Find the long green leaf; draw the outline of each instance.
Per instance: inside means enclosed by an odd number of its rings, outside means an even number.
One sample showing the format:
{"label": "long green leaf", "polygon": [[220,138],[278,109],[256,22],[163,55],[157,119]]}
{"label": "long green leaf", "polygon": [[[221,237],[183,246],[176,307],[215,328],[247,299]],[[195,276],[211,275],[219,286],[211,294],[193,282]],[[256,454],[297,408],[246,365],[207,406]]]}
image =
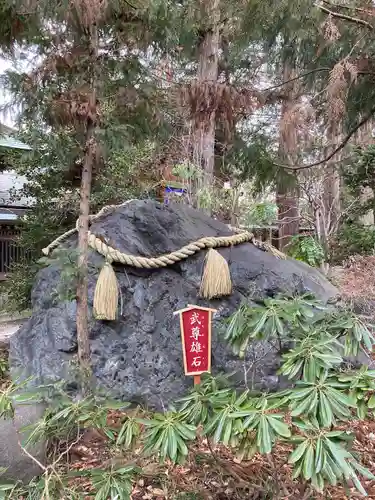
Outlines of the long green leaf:
{"label": "long green leaf", "polygon": [[312,393],[296,406],[294,408],[292,412],[291,411],[291,416],[298,416],[306,412],[309,408],[311,404],[314,400],[314,393]]}
{"label": "long green leaf", "polygon": [[307,448],[304,459],[303,466],[303,474],[306,480],[312,479],[311,478],[314,472],[314,449],[312,444],[310,443]]}
{"label": "long green leaf", "polygon": [[298,462],[304,454],[309,444],[309,442],[307,439],[301,443],[291,454],[289,457],[288,462],[292,464]]}
{"label": "long green leaf", "polygon": [[327,398],[323,392],[324,391],[320,391],[319,412],[322,426],[325,427],[329,427],[332,425],[333,421],[333,414],[330,403]]}
{"label": "long green leaf", "polygon": [[267,418],[264,414],[260,417],[260,421],[257,438],[258,444],[259,449],[261,454],[267,454],[271,453],[272,449],[272,445]]}
{"label": "long green leaf", "polygon": [[272,415],[267,415],[267,418],[268,422],[277,434],[286,438],[291,436],[291,432],[288,426],[283,422],[277,419],[272,417]]}
{"label": "long green leaf", "polygon": [[175,430],[171,427],[169,427],[168,430],[168,452],[169,456],[173,463],[174,462],[175,462],[177,455],[177,442]]}
{"label": "long green leaf", "polygon": [[217,444],[220,440],[223,432],[224,426],[224,425],[228,419],[227,418],[227,414],[226,412],[222,412],[222,414],[215,432],[214,436],[214,440]]}
{"label": "long green leaf", "polygon": [[372,409],[375,408],[375,394],[372,394],[368,402],[368,408]]}

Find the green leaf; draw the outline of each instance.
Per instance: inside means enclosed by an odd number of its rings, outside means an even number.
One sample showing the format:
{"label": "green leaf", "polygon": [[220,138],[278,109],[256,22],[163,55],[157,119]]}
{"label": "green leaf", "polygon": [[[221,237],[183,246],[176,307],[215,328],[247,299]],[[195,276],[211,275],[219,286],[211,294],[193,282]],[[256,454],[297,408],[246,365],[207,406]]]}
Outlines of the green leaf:
{"label": "green leaf", "polygon": [[315,457],[315,474],[319,474],[322,469],[324,465],[325,460],[325,456],[324,449],[322,445],[322,439],[320,436],[317,440],[316,444]]}
{"label": "green leaf", "polygon": [[357,407],[357,412],[358,418],[362,420],[366,419],[368,411],[368,409],[366,403],[363,401],[359,401]]}
{"label": "green leaf", "polygon": [[301,474],[302,471],[303,461],[301,461],[296,465],[294,467],[292,477],[293,480],[297,479]]}
{"label": "green leaf", "polygon": [[276,314],[275,316],[274,316],[277,329],[279,334],[282,335],[284,334],[284,328],[282,323],[280,319]]}
{"label": "green leaf", "polygon": [[[194,426],[179,422],[176,422],[175,427],[176,425],[176,428],[184,439],[189,440],[194,440],[196,437],[196,427]],[[219,414],[216,421],[216,418],[214,421],[214,425],[219,418],[220,416]]]}
{"label": "green leaf", "polygon": [[317,372],[317,368],[315,360],[313,358],[309,358],[311,359],[307,360],[304,366],[303,377],[305,381],[311,382],[315,381],[316,378],[318,373]]}
{"label": "green leaf", "polygon": [[354,471],[353,471],[351,476],[352,476],[351,478],[355,485],[357,489],[363,496],[367,496],[367,494],[361,483],[358,478]]}
{"label": "green leaf", "polygon": [[356,461],[355,460],[351,460],[353,461],[350,461],[351,466],[355,468],[361,475],[370,480],[375,480],[375,475],[371,473],[368,469],[363,466]]}
{"label": "green leaf", "polygon": [[368,404],[368,408],[372,409],[375,408],[375,394],[372,394],[372,395],[369,400],[367,406]]}
{"label": "green leaf", "polygon": [[16,485],[14,484],[16,483],[11,483],[7,484],[4,483],[0,484],[0,491],[8,491],[14,489]]}
{"label": "green leaf", "polygon": [[221,439],[222,433],[223,433],[224,425],[226,422],[227,418],[227,414],[224,412],[223,412],[218,425],[215,432],[214,436],[214,440],[217,444]]}
{"label": "green leaf", "polygon": [[306,451],[303,464],[303,474],[306,480],[312,479],[311,478],[314,472],[314,449],[312,444],[310,443]]}
{"label": "green leaf", "polygon": [[180,451],[182,455],[186,456],[188,453],[188,448],[186,444],[183,440],[179,435],[176,435],[177,444]]}
{"label": "green leaf", "polygon": [[331,387],[327,390],[327,396],[332,397],[333,397],[337,400],[343,405],[349,407],[355,408],[356,406],[347,395]]}
{"label": "green leaf", "polygon": [[177,455],[177,443],[176,434],[172,427],[169,427],[168,432],[168,452],[169,456],[173,463],[174,462],[175,462]]}
{"label": "green leaf", "polygon": [[260,418],[260,422],[257,437],[258,447],[261,454],[267,454],[271,453],[272,449],[272,445],[267,418],[264,414]]}
{"label": "green leaf", "polygon": [[224,433],[223,442],[224,445],[228,446],[231,436],[232,431],[233,421],[232,419],[228,419]]}
{"label": "green leaf", "polygon": [[324,393],[320,390],[320,399],[319,406],[321,422],[324,428],[325,427],[329,427],[332,425],[333,419],[333,415],[331,407],[329,402],[327,398]]}
{"label": "green leaf", "polygon": [[290,392],[290,399],[300,399],[304,398],[310,394],[311,392],[315,390],[314,387],[306,387],[308,388],[300,389],[292,389],[294,390]]}
{"label": "green leaf", "polygon": [[252,332],[252,336],[255,337],[262,329],[264,325],[269,313],[268,309],[266,309],[262,316],[260,318],[258,322],[254,328]]}
{"label": "green leaf", "polygon": [[297,462],[304,454],[309,444],[309,442],[307,439],[301,443],[291,454],[289,457],[288,462],[292,464]]}
{"label": "green leaf", "polygon": [[267,419],[269,424],[273,428],[276,433],[284,437],[289,437],[291,436],[291,432],[288,426],[283,422],[277,419],[272,417],[271,415],[267,415]]}
{"label": "green leaf", "polygon": [[335,431],[331,431],[326,433],[325,436],[328,437],[336,437],[343,436],[344,432],[345,431],[341,431],[337,430]]}
{"label": "green leaf", "polygon": [[315,392],[311,394],[296,406],[294,408],[291,414],[292,417],[302,415],[300,414],[306,413],[314,399]]}
{"label": "green leaf", "polygon": [[336,485],[337,483],[337,477],[335,473],[335,466],[332,460],[329,455],[327,455],[326,460],[325,466],[323,471],[325,475],[329,481],[331,485]]}

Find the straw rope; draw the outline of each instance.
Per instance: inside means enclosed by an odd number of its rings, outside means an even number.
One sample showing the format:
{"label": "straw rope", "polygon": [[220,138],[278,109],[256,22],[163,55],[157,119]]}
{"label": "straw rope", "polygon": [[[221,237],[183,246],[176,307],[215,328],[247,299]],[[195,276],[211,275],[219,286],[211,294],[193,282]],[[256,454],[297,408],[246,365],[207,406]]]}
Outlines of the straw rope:
{"label": "straw rope", "polygon": [[212,248],[236,245],[246,242],[251,241],[254,237],[252,233],[246,232],[224,237],[205,237],[189,244],[176,251],[157,257],[147,258],[123,253],[111,247],[93,234],[89,232],[89,245],[111,262],[118,262],[122,264],[138,268],[144,268],[148,269],[165,267],[185,259],[205,248]]}
{"label": "straw rope", "polygon": [[[247,242],[251,242],[258,246],[260,242],[255,241],[253,233],[246,231],[242,231],[230,236],[206,237],[202,238],[183,247],[176,251],[161,256],[148,258],[124,253],[108,245],[94,234],[88,231],[88,242],[90,247],[105,257],[108,262],[116,262],[132,267],[149,269],[166,267],[187,258],[203,249],[208,248],[226,247],[236,245]],[[76,228],[70,230],[60,236],[44,249],[43,252],[46,256],[63,241],[78,230],[78,221],[77,219]],[[120,205],[113,205],[104,207],[98,214],[89,216],[90,224],[101,217],[135,200],[130,200]]]}

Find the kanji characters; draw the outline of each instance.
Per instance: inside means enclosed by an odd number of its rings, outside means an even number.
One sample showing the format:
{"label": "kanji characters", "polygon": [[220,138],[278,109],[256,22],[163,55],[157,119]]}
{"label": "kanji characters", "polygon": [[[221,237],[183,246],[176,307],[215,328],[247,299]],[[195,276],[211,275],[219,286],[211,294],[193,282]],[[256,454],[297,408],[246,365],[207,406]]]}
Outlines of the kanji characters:
{"label": "kanji characters", "polygon": [[198,341],[200,336],[203,335],[200,332],[200,328],[198,327],[193,327],[192,330],[191,334],[191,338],[192,338],[196,341]]}
{"label": "kanji characters", "polygon": [[201,365],[201,358],[199,355],[198,357],[194,357],[193,359],[192,366],[195,367],[200,367]]}
{"label": "kanji characters", "polygon": [[194,311],[191,316],[190,318],[190,322],[192,326],[193,325],[196,324],[201,325],[201,321],[198,312]]}
{"label": "kanji characters", "polygon": [[195,343],[193,340],[191,347],[190,352],[195,352],[197,353],[202,352],[202,348],[201,343],[196,341]]}

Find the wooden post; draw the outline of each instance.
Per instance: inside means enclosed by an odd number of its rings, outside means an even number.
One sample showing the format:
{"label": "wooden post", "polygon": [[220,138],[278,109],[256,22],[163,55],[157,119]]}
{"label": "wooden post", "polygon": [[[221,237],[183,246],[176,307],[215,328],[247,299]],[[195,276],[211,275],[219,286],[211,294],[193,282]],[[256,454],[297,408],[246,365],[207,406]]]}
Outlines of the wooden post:
{"label": "wooden post", "polygon": [[199,385],[201,382],[201,375],[195,375],[194,378],[194,386]]}

